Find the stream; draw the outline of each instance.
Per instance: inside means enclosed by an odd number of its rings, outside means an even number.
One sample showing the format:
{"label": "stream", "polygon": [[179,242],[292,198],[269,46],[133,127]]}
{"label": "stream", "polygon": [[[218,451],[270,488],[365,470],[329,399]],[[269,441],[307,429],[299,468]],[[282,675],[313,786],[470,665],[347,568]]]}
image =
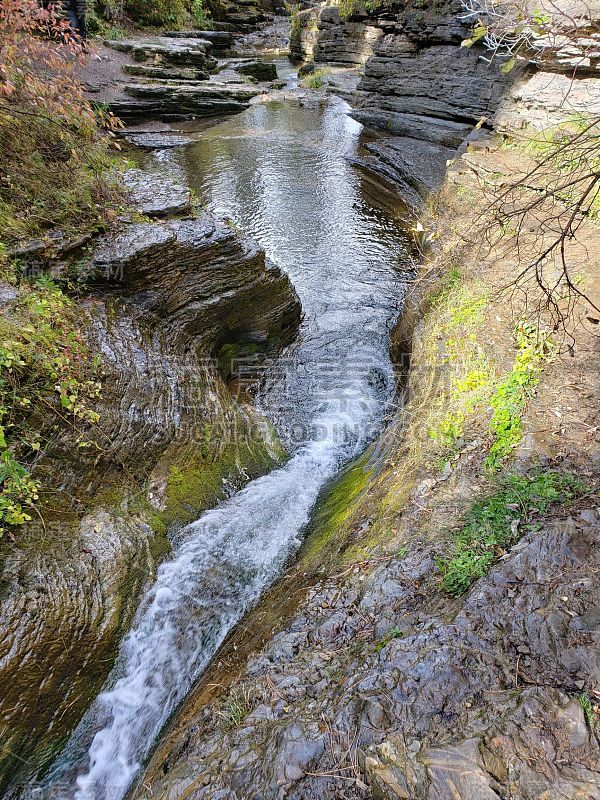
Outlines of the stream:
{"label": "stream", "polygon": [[261,410],[271,418],[291,455],[286,464],[253,482],[176,534],[172,558],[159,567],[154,585],[147,590],[106,685],[79,725],[62,755],[43,783],[59,797],[77,800],[120,800],[127,792],[167,720],[192,687],[229,631],[281,572],[298,549],[318,495],[345,463],[357,456],[380,431],[395,400],[395,382],[389,355],[389,332],[400,310],[410,262],[410,249],[399,220],[363,192],[360,174],[348,161],[358,151],[361,126],[346,115],[348,105],[336,98],[319,103],[288,100],[260,104],[205,132],[190,146],[156,154],[164,169],[186,181],[215,215],[228,217],[245,234],[258,241],[271,259],[289,274],[301,300],[304,317],[297,340],[267,371],[257,401]]}

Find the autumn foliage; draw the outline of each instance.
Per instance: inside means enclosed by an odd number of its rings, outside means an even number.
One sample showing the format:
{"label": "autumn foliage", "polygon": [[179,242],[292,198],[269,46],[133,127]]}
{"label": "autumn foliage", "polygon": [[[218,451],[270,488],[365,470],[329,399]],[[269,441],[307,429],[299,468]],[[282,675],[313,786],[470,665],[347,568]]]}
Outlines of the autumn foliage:
{"label": "autumn foliage", "polygon": [[83,95],[82,87],[76,77],[77,66],[83,57],[82,43],[61,14],[61,4],[51,2],[45,9],[34,0],[2,0],[0,7],[0,237],[6,243],[56,227],[79,229],[83,226],[101,223],[106,203],[112,192],[114,181],[107,181],[108,143],[99,136],[99,123],[112,121],[105,115],[100,117]]}

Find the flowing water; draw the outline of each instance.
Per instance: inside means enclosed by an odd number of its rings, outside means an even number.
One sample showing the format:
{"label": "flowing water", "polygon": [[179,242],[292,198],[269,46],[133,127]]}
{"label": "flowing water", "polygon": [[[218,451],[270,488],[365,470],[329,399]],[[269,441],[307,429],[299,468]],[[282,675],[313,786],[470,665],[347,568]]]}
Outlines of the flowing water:
{"label": "flowing water", "polygon": [[348,161],[356,153],[361,126],[347,116],[344,102],[333,100],[313,108],[286,101],[254,106],[237,117],[204,133],[198,142],[184,150],[163,152],[169,169],[181,172],[214,214],[231,218],[241,231],[259,241],[271,259],[289,273],[302,302],[304,317],[297,341],[269,370],[258,402],[275,423],[292,456],[286,465],[255,481],[184,529],[176,540],[172,559],[159,567],[155,583],[146,593],[104,691],[97,697],[47,783],[62,786],[60,797],[88,800],[118,800],[124,796],[164,724],[214,654],[225,635],[279,573],[297,549],[319,492],[347,461],[360,453],[381,428],[394,396],[394,378],[389,356],[389,332],[401,306],[409,257],[405,235],[392,214],[369,203],[362,190],[360,176]]}

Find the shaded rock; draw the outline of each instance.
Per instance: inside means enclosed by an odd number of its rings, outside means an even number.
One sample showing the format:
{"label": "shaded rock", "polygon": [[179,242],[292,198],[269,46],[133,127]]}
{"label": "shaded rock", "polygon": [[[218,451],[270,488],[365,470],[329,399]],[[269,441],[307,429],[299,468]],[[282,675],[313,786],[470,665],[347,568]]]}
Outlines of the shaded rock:
{"label": "shaded rock", "polygon": [[[53,756],[63,736],[75,725],[89,698],[99,690],[114,656],[119,634],[131,619],[139,592],[149,575],[153,562],[150,545],[153,533],[149,526],[99,509],[82,519],[73,532],[68,522],[48,524],[45,534],[25,535],[5,557],[2,572],[2,603],[0,607],[0,623],[3,633],[0,649],[0,674],[3,688],[1,706],[3,720],[1,770],[4,787],[11,771],[26,769],[35,770]],[[35,752],[35,763],[28,761]]]}
{"label": "shaded rock", "polygon": [[130,169],[124,175],[124,182],[130,194],[132,200],[141,213],[156,218],[178,216],[191,212],[191,194],[189,189],[173,182],[156,173],[151,173],[136,169]]}
{"label": "shaded rock", "polygon": [[394,185],[405,202],[417,209],[432,193],[443,185],[445,178],[447,161],[455,156],[455,151],[429,142],[406,137],[393,137],[366,144],[370,156],[357,160],[357,164],[382,177]]}
{"label": "shaded rock", "polygon": [[[163,533],[171,523],[184,523],[224,496],[227,486],[236,487],[273,466],[281,456],[281,449],[273,445],[267,424],[234,401],[222,379],[223,349],[233,361],[247,351],[274,353],[293,336],[300,318],[300,305],[287,276],[267,261],[263,250],[205,212],[197,218],[130,224],[100,240],[89,263],[88,274],[96,289],[79,302],[80,326],[92,352],[101,353],[103,390],[97,408],[101,421],[85,435],[100,443],[97,448],[79,449],[79,431],[55,430],[54,419],[41,421],[41,433],[50,443],[35,471],[56,493],[61,516],[23,531],[18,546],[3,542],[0,666],[0,682],[6,690],[0,700],[0,713],[6,724],[1,736],[0,771],[3,789],[10,785],[9,793],[55,755],[111,669],[120,636],[130,620],[141,589],[169,545]],[[186,189],[136,170],[126,177],[141,208],[158,215],[183,211],[190,199]]]}
{"label": "shaded rock", "polygon": [[228,67],[236,72],[253,78],[258,81],[270,81],[277,79],[277,72],[276,65],[271,62],[265,62],[257,60],[245,60],[237,62],[229,62]]}

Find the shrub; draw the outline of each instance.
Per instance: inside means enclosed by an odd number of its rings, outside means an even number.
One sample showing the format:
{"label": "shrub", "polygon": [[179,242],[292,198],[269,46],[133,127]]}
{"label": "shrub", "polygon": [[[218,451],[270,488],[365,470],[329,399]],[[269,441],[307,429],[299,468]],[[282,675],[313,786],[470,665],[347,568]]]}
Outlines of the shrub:
{"label": "shrub", "polygon": [[325,77],[328,73],[328,69],[316,69],[313,73],[306,76],[303,80],[303,85],[307,88],[314,89],[318,89],[324,86],[325,82]]}
{"label": "shrub", "polygon": [[208,12],[204,7],[203,0],[192,0],[190,11],[194,22],[197,27],[204,30],[210,30],[212,27],[212,22]]}
{"label": "shrub", "polygon": [[125,0],[124,5],[125,14],[134,21],[143,25],[154,26],[169,26],[176,27],[182,22],[185,16],[186,9],[184,0]]}
{"label": "shrub", "polygon": [[28,467],[44,450],[46,444],[34,420],[51,415],[58,419],[67,417],[72,427],[80,426],[79,446],[85,446],[84,429],[99,420],[93,407],[101,388],[95,376],[100,360],[92,358],[77,326],[75,309],[70,299],[51,281],[41,277],[36,283],[22,285],[20,293],[0,322],[0,537],[7,526],[19,525],[32,518],[27,509],[31,509],[38,498],[40,483],[31,477]]}

